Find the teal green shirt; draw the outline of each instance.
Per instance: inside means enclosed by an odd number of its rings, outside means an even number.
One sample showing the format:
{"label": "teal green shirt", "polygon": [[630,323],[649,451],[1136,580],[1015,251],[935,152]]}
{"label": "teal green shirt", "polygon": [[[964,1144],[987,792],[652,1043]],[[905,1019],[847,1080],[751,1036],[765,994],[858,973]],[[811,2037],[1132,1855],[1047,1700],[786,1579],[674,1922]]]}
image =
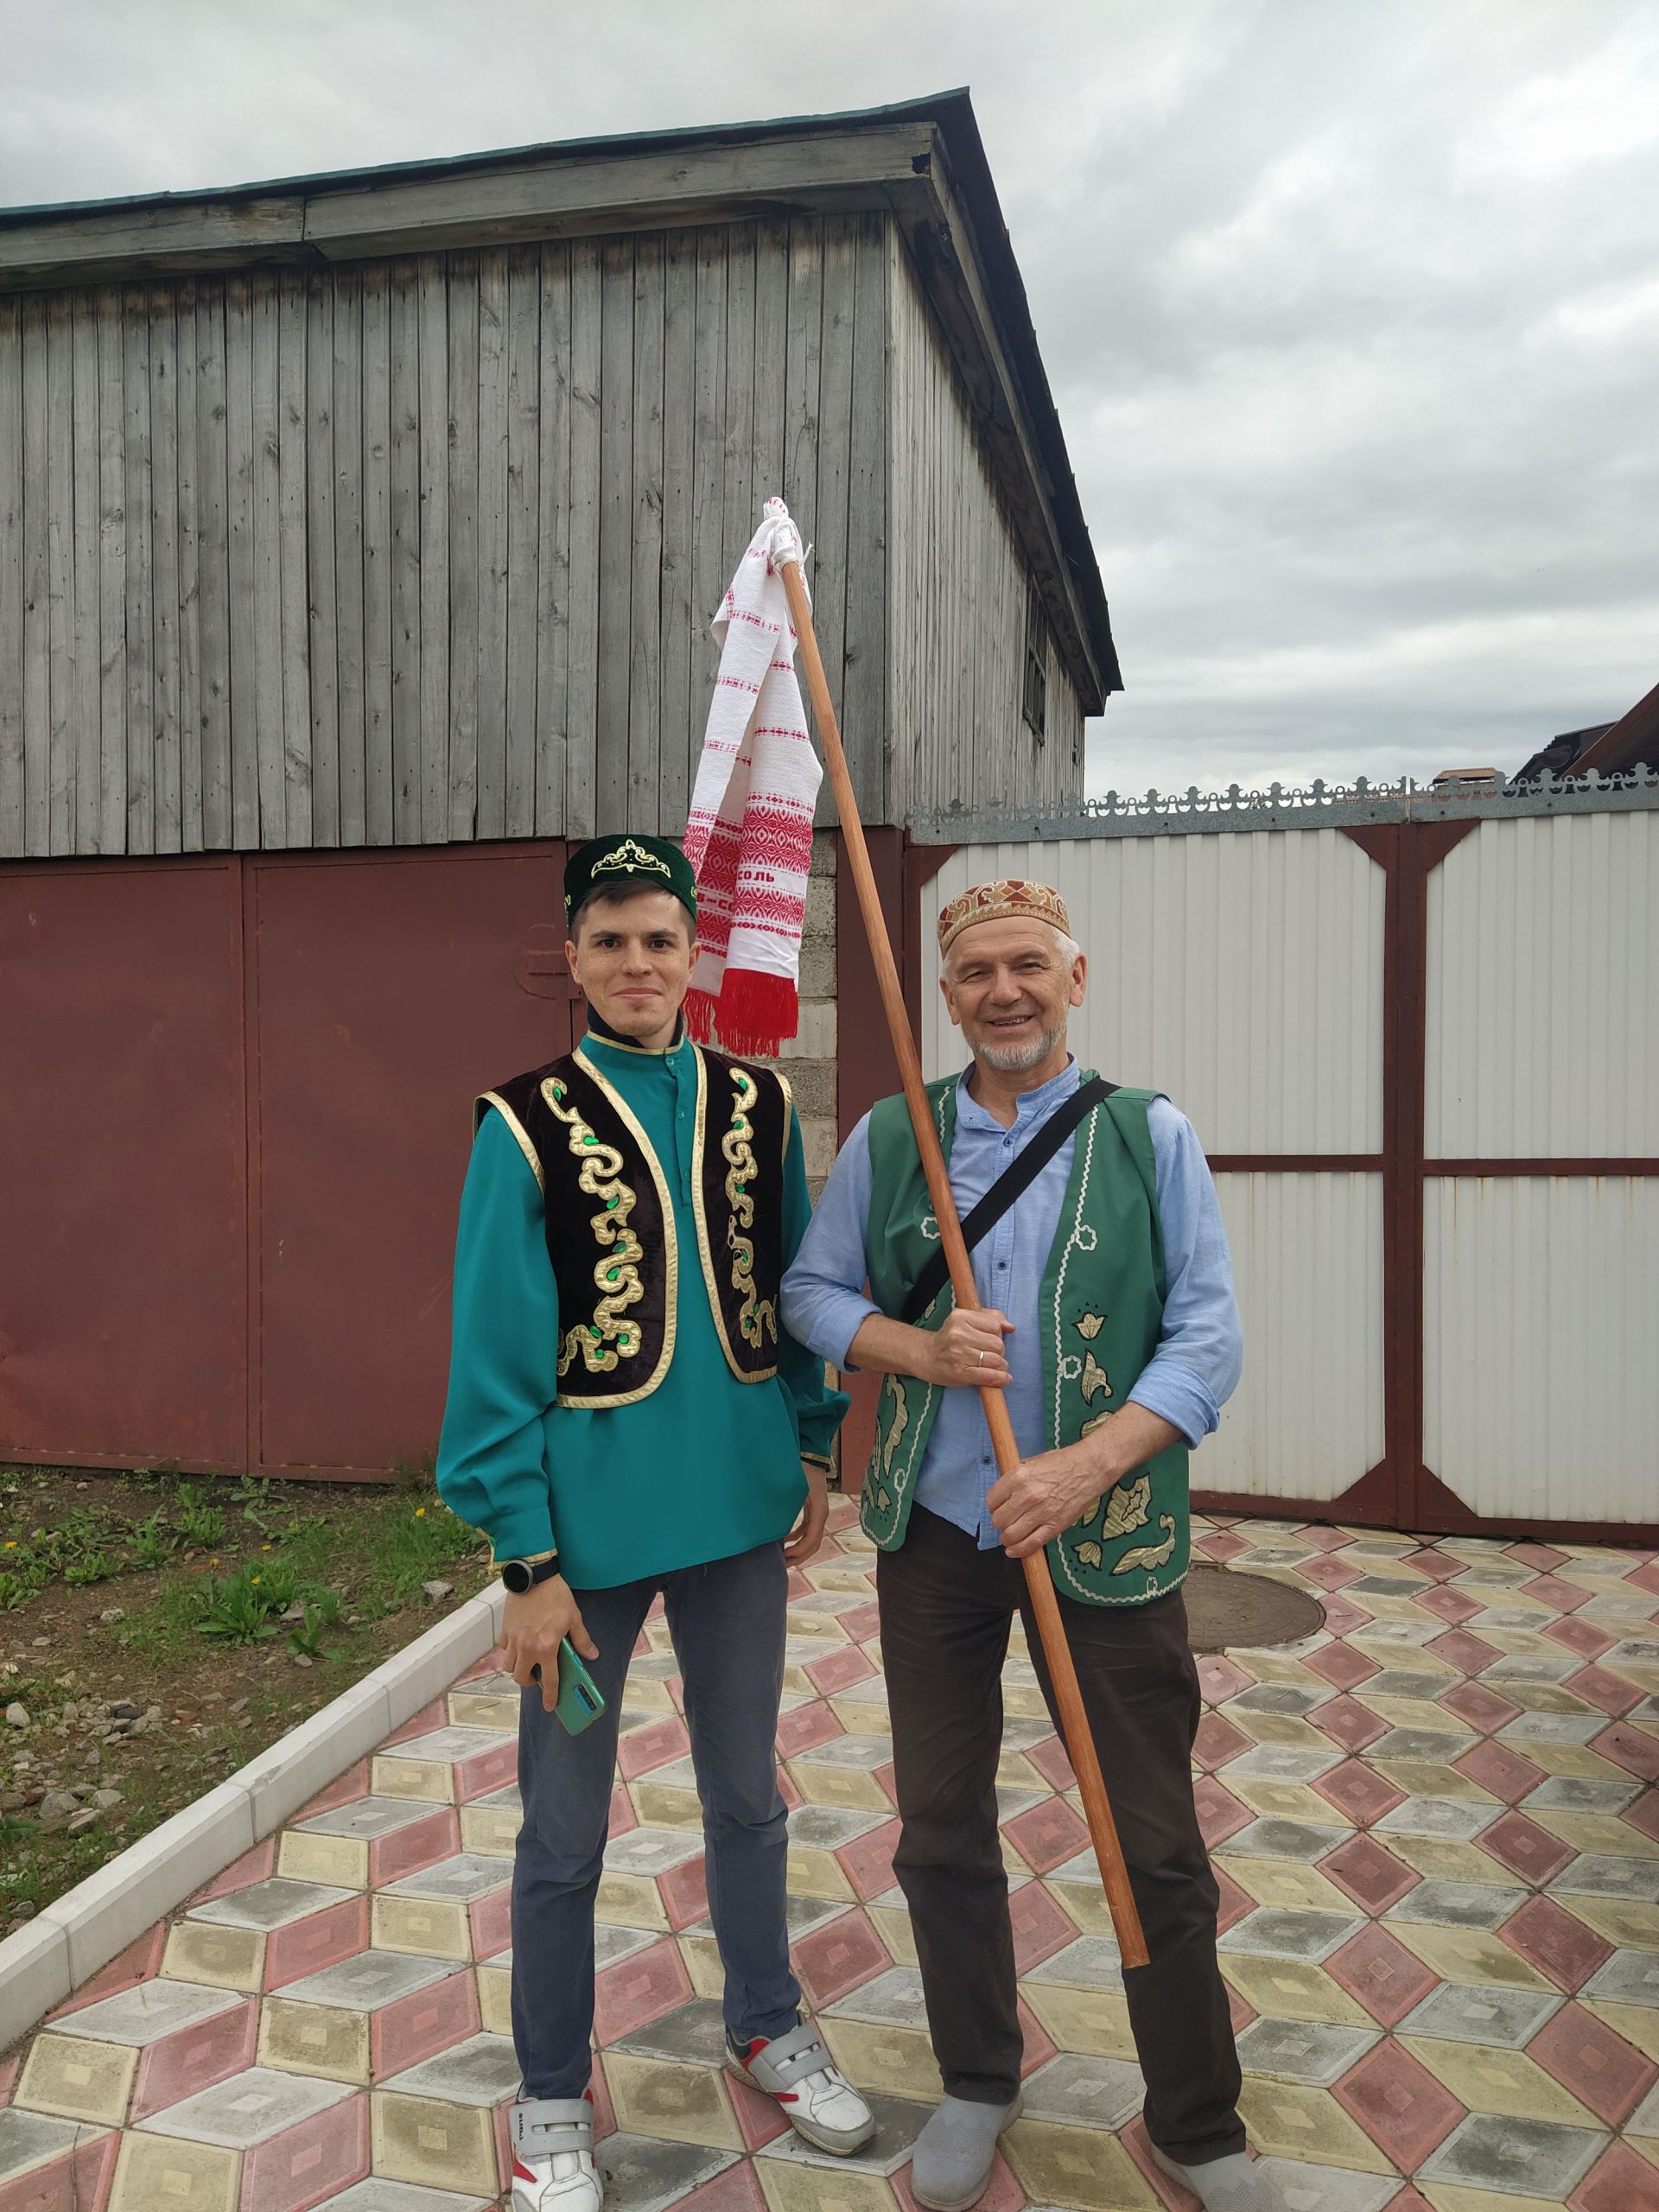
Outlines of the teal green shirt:
{"label": "teal green shirt", "polygon": [[[822,1361],[780,1330],[778,1376],[762,1383],[741,1383],[732,1372],[717,1338],[701,1268],[680,1268],[674,1357],[658,1389],[633,1405],[595,1409],[556,1405],[560,1330],[556,1286],[546,1249],[542,1196],[534,1172],[501,1114],[488,1111],[476,1136],[461,1199],[454,1272],[451,1370],[437,1467],[438,1489],[451,1509],[489,1536],[498,1560],[558,1551],[563,1576],[575,1588],[605,1587],[736,1554],[787,1535],[805,1498],[801,1456],[826,1459],[849,1401],[826,1385]],[[589,1032],[583,1049],[627,1100],[658,1159],[671,1194],[682,1251],[697,1249],[691,1177],[697,1084],[694,1055],[683,1040],[662,1054],[618,1047]],[[784,1260],[794,1258],[810,1216],[801,1135],[792,1109],[784,1174]]]}

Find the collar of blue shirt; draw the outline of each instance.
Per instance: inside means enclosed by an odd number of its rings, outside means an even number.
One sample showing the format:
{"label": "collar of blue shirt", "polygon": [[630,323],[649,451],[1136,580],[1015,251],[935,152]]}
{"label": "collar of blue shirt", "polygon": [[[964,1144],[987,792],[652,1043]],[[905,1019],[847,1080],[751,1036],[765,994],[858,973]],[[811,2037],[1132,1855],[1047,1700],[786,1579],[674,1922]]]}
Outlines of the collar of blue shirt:
{"label": "collar of blue shirt", "polygon": [[[1065,1068],[1040,1086],[1018,1097],[1014,1128],[1027,1135],[1046,1118],[1057,1106],[1077,1090],[1082,1076],[1075,1056],[1071,1056]],[[957,1087],[957,1108],[959,1122],[970,1128],[1001,1131],[1004,1126],[975,1099],[969,1087],[972,1064],[962,1072]]]}

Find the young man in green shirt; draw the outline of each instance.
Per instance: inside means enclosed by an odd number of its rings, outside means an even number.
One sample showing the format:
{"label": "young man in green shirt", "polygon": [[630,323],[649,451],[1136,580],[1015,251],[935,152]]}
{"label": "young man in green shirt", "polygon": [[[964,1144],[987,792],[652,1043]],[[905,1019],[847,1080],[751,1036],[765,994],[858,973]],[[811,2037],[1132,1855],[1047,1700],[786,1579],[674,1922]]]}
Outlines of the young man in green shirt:
{"label": "young man in green shirt", "polygon": [[[512,2113],[514,2199],[521,2212],[600,2212],[588,2088],[594,2003],[594,1901],[603,1863],[623,1685],[636,1637],[660,1592],[683,1679],[685,1717],[703,1813],[709,1909],[726,1972],[724,2009],[731,2070],[774,2097],[796,2129],[820,2149],[850,2153],[870,2137],[874,2121],[800,2013],[785,1923],[786,1812],[777,1789],[773,1744],[783,1679],[787,1570],[814,1553],[825,1527],[829,1451],[847,1402],[777,1317],[782,1275],[810,1215],[799,1127],[783,1078],[695,1046],[679,1017],[696,954],[696,888],[680,849],[654,837],[611,836],[580,848],[566,868],[567,958],[589,1005],[588,1033],[577,1051],[483,1094],[461,1206],[455,1267],[452,1363],[437,1480],[453,1510],[488,1533],[507,1588],[503,1644],[522,1696],[518,1773],[524,1806],[513,1879],[513,2031],[524,2083]],[[580,1653],[606,1702],[601,1718],[572,1736],[554,1714],[563,1639]]]}

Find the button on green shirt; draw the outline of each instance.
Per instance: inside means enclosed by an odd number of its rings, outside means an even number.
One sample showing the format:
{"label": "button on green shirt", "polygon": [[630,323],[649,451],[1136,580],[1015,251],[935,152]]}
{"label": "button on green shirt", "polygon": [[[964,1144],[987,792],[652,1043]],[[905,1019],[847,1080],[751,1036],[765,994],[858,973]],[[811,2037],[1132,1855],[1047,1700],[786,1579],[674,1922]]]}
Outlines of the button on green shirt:
{"label": "button on green shirt", "polygon": [[[561,1571],[574,1588],[606,1587],[733,1555],[787,1535],[806,1496],[801,1455],[826,1459],[849,1401],[827,1385],[820,1360],[781,1332],[777,1376],[762,1383],[741,1383],[732,1372],[717,1338],[701,1267],[681,1265],[673,1359],[658,1389],[633,1405],[596,1409],[557,1406],[558,1298],[546,1247],[542,1194],[532,1169],[500,1113],[489,1110],[476,1136],[461,1199],[454,1274],[451,1370],[437,1468],[438,1488],[454,1512],[490,1536],[498,1560],[559,1550]],[[582,1049],[632,1107],[664,1172],[683,1254],[697,1250],[691,1176],[697,1088],[695,1053],[683,1039],[661,1054],[613,1044],[590,1032]],[[784,1262],[795,1256],[810,1215],[800,1129],[791,1109],[784,1177]]]}

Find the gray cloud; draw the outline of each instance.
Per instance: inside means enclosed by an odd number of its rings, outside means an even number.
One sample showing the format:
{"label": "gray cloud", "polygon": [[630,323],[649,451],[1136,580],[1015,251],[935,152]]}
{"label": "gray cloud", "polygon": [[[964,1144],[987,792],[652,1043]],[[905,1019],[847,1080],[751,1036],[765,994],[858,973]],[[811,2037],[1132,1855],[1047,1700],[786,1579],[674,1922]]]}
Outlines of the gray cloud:
{"label": "gray cloud", "polygon": [[1516,765],[1554,730],[1612,717],[1651,685],[1659,664],[1659,18],[1637,0],[1093,0],[849,1],[824,18],[633,0],[593,5],[369,0],[258,13],[195,0],[113,5],[3,0],[10,92],[0,142],[0,200],[17,204],[206,185],[575,136],[855,106],[970,82],[1101,559],[1129,689],[1090,731],[1091,789],[1429,772],[1452,761]]}

